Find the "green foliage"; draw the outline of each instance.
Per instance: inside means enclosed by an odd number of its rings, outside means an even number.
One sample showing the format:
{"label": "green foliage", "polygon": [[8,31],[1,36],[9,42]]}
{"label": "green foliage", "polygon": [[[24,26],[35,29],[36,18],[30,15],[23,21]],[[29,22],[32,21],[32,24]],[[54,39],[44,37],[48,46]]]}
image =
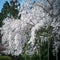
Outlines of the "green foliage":
{"label": "green foliage", "polygon": [[0,60],[13,60],[8,56],[0,56]]}
{"label": "green foliage", "polygon": [[9,12],[9,8],[10,6],[8,2],[6,1],[4,4],[0,14],[0,27],[4,24],[2,22],[3,20],[4,19],[8,16]]}
{"label": "green foliage", "polygon": [[[35,46],[36,46],[38,50],[39,58],[42,60],[48,60],[49,52],[48,54],[50,47],[49,48],[50,44],[50,42],[53,40],[51,40],[53,36],[52,31],[53,27],[51,26],[47,26],[49,27],[44,27],[36,31]],[[41,37],[42,35],[42,39]],[[48,39],[45,39],[46,38]],[[48,45],[48,44],[49,44],[49,45]]]}
{"label": "green foliage", "polygon": [[[52,42],[53,36],[52,32],[53,28],[52,26],[47,26],[49,27],[44,27],[38,30],[36,30],[35,34],[36,32],[35,38],[36,36],[35,40],[34,47],[36,47],[37,51],[37,52],[36,52],[31,56],[27,55],[25,52],[25,51],[30,49],[31,48],[33,48],[29,45],[31,44],[27,44],[27,41],[24,48],[24,54],[22,55],[25,60],[48,60],[48,56],[49,56],[48,52],[51,50],[50,47],[49,47],[51,44],[48,45],[48,43]],[[43,36],[43,42],[42,40],[40,36]],[[47,39],[45,41],[45,36]],[[49,48],[50,50],[48,50]],[[36,53],[38,52],[38,54]],[[28,48],[28,47],[29,47],[30,48]]]}
{"label": "green foliage", "polygon": [[20,6],[20,3],[19,5],[17,0],[15,2],[11,1],[10,2],[10,10],[9,10],[11,15],[15,18],[19,17],[18,16],[19,10],[18,11],[18,6]]}
{"label": "green foliage", "polygon": [[25,60],[40,60],[39,57],[39,55],[35,54],[34,54],[30,56],[26,54],[22,54],[22,56],[24,59]]}
{"label": "green foliage", "polygon": [[12,17],[17,18],[19,10],[18,11],[18,6],[20,5],[16,5],[14,4],[19,2],[16,2],[10,1],[10,5],[8,2],[9,1],[6,1],[3,6],[2,11],[1,9],[3,16],[4,14],[5,19],[8,15],[8,17],[14,16]]}
{"label": "green foliage", "polygon": [[32,54],[31,60],[40,60],[39,55],[35,54],[33,56]]}
{"label": "green foliage", "polygon": [[30,59],[30,56],[26,54],[22,54],[22,56],[25,60],[29,60],[27,59],[31,60]]}
{"label": "green foliage", "polygon": [[0,13],[0,27],[4,24],[2,23],[3,19],[5,19],[7,17],[11,18],[12,17],[16,19],[16,18],[20,18],[18,16],[19,11],[18,7],[20,7],[20,5],[17,0],[14,2],[11,0],[9,4],[8,1],[5,2],[2,9]]}
{"label": "green foliage", "polygon": [[9,12],[10,5],[9,4],[7,0],[4,4],[2,9],[1,12],[3,14],[3,18],[6,18],[8,16]]}
{"label": "green foliage", "polygon": [[2,22],[4,18],[2,13],[0,13],[0,27],[1,27],[3,23]]}

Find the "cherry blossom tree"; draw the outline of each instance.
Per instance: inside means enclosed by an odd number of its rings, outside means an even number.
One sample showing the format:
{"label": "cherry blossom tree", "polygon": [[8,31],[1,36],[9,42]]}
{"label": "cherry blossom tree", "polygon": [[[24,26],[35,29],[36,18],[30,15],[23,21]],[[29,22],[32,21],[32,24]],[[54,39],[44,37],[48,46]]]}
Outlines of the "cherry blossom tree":
{"label": "cherry blossom tree", "polygon": [[[33,3],[29,0],[24,0],[23,3],[24,3],[23,7],[22,5],[19,13],[18,16],[21,15],[21,18],[20,19],[8,18],[4,19],[3,23],[5,24],[2,26],[2,30],[1,33],[3,34],[2,39],[2,44],[4,44],[4,45],[7,49],[7,50],[3,52],[10,54],[11,53],[13,55],[18,55],[20,54],[25,50],[23,49],[26,42],[26,45],[28,45],[28,49],[24,52],[30,55],[33,55],[36,51],[38,55],[38,53],[39,53],[35,44],[36,40],[38,37],[36,37],[36,31],[38,31],[42,29],[43,28],[45,29],[43,30],[47,29],[45,30],[47,31],[42,31],[43,37],[42,35],[38,35],[40,36],[38,40],[38,42],[40,38],[42,42],[43,40],[43,42],[47,40],[48,42],[48,60],[49,60],[49,50],[50,42],[49,44],[50,40],[49,40],[52,36],[55,43],[52,45],[54,46],[53,52],[54,51],[57,51],[58,50],[58,47],[57,50],[55,50],[56,48],[55,44],[57,42],[59,42],[60,32],[59,26],[60,28],[60,17],[59,19],[60,15],[60,11],[59,13],[60,7],[58,3],[59,0],[45,0],[39,1],[41,0],[36,0],[35,3]],[[50,28],[49,30],[48,27],[53,27],[53,29]],[[57,43],[57,48],[58,46],[59,46]],[[31,9],[29,8],[32,7]],[[41,33],[40,31],[39,33]],[[38,44],[37,42],[36,44]]]}

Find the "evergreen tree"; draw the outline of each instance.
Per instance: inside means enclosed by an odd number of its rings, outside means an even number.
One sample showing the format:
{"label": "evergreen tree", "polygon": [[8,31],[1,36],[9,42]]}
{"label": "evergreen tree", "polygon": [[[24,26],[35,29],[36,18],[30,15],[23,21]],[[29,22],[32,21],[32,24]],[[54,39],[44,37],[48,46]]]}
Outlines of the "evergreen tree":
{"label": "evergreen tree", "polygon": [[7,17],[9,13],[9,8],[10,6],[7,0],[4,4],[0,14],[0,27],[1,27],[3,23],[2,24],[3,19]]}
{"label": "evergreen tree", "polygon": [[3,19],[7,18],[5,17],[9,17],[12,18],[10,17],[18,18],[19,9],[20,5],[18,1],[16,0],[15,1],[11,0],[9,5],[8,1],[5,2],[1,11],[0,16],[0,28],[3,24],[2,23]]}
{"label": "evergreen tree", "polygon": [[2,13],[0,13],[0,28],[2,25],[2,21],[4,18]]}
{"label": "evergreen tree", "polygon": [[11,0],[10,3],[10,14],[15,18],[19,17],[18,16],[19,10],[18,8],[20,5],[17,0]]}
{"label": "evergreen tree", "polygon": [[3,18],[6,18],[8,16],[9,12],[10,5],[9,4],[7,0],[4,4],[2,9],[1,12],[3,14]]}

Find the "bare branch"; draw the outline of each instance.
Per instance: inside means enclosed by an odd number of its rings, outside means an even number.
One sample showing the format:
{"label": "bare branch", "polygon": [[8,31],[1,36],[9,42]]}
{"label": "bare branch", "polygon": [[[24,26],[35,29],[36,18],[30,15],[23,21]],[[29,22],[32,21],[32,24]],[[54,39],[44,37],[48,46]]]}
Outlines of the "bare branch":
{"label": "bare branch", "polygon": [[37,4],[37,6],[41,7],[45,12],[49,13],[50,17],[51,16],[50,12],[46,10],[48,9],[45,8],[41,5]]}
{"label": "bare branch", "polygon": [[50,1],[48,0],[47,1],[50,5],[52,7],[56,0],[51,0],[54,1],[50,3]]}
{"label": "bare branch", "polygon": [[52,5],[49,1],[49,0],[46,1],[50,4],[51,8],[52,6]]}

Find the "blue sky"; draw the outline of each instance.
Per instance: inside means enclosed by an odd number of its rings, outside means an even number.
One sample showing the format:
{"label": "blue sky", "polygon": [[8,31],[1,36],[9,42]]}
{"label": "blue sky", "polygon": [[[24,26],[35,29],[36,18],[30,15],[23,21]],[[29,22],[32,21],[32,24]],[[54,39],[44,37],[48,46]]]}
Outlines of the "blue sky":
{"label": "blue sky", "polygon": [[[5,2],[6,1],[10,2],[12,0],[0,0],[0,13],[2,8],[3,6],[3,5]],[[22,1],[23,0],[18,1],[21,3]]]}
{"label": "blue sky", "polygon": [[[1,11],[1,10],[3,6],[3,5],[5,2],[6,1],[10,2],[12,0],[0,0],[0,13]],[[22,6],[22,0],[18,0],[20,3]],[[31,0],[33,1],[35,0]]]}
{"label": "blue sky", "polygon": [[4,1],[8,1],[8,2],[11,0],[0,0],[0,12],[2,8],[4,3],[6,2]]}

